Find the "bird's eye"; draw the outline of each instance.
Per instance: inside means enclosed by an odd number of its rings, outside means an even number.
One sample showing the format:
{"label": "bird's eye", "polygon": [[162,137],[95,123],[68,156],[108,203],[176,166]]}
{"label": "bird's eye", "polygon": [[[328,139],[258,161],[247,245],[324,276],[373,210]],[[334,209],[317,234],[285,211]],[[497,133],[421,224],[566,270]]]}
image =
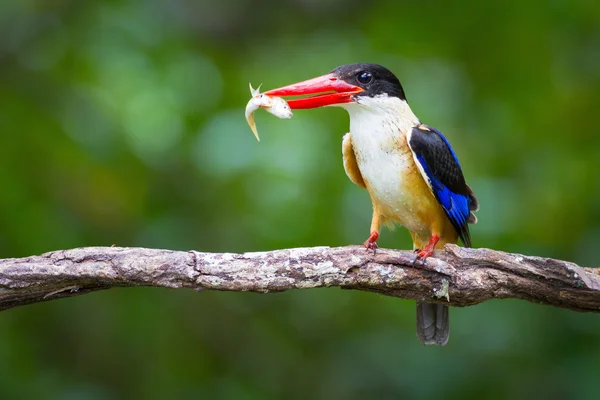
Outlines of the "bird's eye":
{"label": "bird's eye", "polygon": [[360,72],[359,72],[357,76],[357,81],[362,84],[367,84],[371,82],[373,78],[373,76],[370,72],[364,71]]}

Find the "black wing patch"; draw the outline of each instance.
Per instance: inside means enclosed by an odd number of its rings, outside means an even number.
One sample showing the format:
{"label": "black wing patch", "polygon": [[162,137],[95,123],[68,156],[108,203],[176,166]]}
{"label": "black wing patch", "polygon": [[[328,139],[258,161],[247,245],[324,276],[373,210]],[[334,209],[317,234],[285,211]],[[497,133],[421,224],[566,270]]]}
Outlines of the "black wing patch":
{"label": "black wing patch", "polygon": [[471,239],[468,224],[476,222],[476,217],[470,212],[478,210],[478,203],[472,191],[466,183],[457,157],[446,139],[441,132],[421,124],[412,130],[409,144],[425,175],[424,177],[429,185],[438,202],[442,206],[455,229],[466,247],[471,247]]}

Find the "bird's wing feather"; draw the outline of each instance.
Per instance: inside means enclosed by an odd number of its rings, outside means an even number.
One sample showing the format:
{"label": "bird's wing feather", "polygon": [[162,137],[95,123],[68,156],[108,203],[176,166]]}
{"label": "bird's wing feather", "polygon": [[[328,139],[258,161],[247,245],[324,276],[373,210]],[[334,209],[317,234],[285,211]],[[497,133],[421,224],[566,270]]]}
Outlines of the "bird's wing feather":
{"label": "bird's wing feather", "polygon": [[438,202],[442,207],[462,240],[465,246],[470,247],[471,241],[468,223],[476,223],[476,218],[471,212],[478,210],[478,203],[472,191],[466,183],[457,157],[446,139],[441,132],[424,125],[420,125],[413,128],[408,137],[409,146],[412,151],[414,159],[424,179],[427,183]]}
{"label": "bird's wing feather", "polygon": [[342,148],[343,162],[344,168],[347,175],[353,183],[363,188],[367,188],[366,187],[365,183],[358,167],[356,158],[352,142],[352,138],[350,133],[346,133],[343,138]]}

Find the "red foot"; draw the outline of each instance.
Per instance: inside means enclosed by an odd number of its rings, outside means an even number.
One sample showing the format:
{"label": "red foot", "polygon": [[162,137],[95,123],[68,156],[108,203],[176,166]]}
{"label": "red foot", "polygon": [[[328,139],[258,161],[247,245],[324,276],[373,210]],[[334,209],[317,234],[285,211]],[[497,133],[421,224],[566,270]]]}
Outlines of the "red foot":
{"label": "red foot", "polygon": [[376,242],[376,239],[377,241],[379,235],[378,232],[371,232],[371,233],[368,239],[364,242],[364,246],[366,247],[367,251],[371,250],[375,253],[378,246]]}
{"label": "red foot", "polygon": [[415,261],[421,260],[424,262],[429,257],[433,255],[436,244],[439,242],[439,236],[434,234],[435,235],[432,235],[428,244],[424,248],[420,250],[416,250],[417,254]]}

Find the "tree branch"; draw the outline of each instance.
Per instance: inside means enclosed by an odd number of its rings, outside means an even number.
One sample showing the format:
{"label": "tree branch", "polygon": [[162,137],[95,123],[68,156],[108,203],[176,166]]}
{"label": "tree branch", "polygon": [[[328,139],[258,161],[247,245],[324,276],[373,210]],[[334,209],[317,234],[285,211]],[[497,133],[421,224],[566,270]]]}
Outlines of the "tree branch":
{"label": "tree branch", "polygon": [[39,256],[0,260],[0,310],[36,302],[71,296],[113,287],[138,286],[154,286],[200,290],[213,290],[267,292],[335,286],[343,288],[369,291],[402,298],[444,303],[455,306],[474,305],[493,298],[516,298],[581,311],[600,312],[600,274],[598,269],[584,268],[565,261],[507,253],[486,249],[468,249],[449,244],[444,251],[439,251],[424,264],[413,265],[414,256],[413,252],[379,249],[375,256],[356,246],[333,248],[325,247],[301,248],[241,254],[189,252],[139,248],[91,247],[51,252]]}

